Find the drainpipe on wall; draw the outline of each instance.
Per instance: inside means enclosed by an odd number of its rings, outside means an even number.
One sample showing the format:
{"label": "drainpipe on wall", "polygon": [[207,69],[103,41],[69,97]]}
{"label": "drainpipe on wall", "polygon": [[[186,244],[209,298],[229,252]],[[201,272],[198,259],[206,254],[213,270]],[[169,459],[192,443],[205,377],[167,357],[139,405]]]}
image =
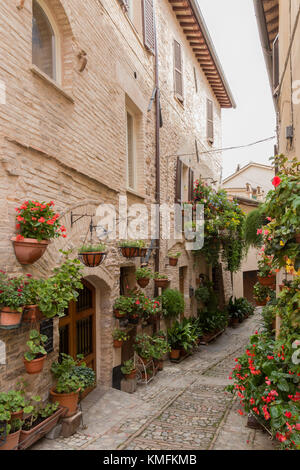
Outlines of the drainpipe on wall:
{"label": "drainpipe on wall", "polygon": [[[161,196],[160,191],[161,186],[160,185],[160,100],[159,77],[159,68],[158,47],[157,34],[156,23],[156,19],[154,15],[154,23],[155,45],[155,79],[156,95],[155,118],[155,132],[156,148],[155,152],[156,170],[156,204],[160,205]],[[159,272],[160,266],[160,238],[161,230],[160,215],[159,213],[158,222],[158,237],[156,245],[155,264],[155,272]],[[158,295],[157,288],[154,296]]]}

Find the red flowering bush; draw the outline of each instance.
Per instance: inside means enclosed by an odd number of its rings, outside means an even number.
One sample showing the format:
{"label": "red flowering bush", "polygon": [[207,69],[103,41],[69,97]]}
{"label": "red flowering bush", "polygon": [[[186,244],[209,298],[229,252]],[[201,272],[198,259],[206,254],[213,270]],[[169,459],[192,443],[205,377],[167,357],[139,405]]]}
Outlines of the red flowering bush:
{"label": "red flowering bush", "polygon": [[[287,347],[280,341],[273,340],[266,334],[256,335],[251,338],[250,343],[245,353],[241,357],[236,359],[237,363],[230,378],[235,380],[235,384],[226,388],[232,392],[236,390],[242,406],[246,413],[250,412],[269,429],[274,437],[280,442],[283,449],[300,449],[300,365],[292,363],[291,348]],[[243,410],[239,410],[239,414],[245,414]]]}
{"label": "red flowering bush", "polygon": [[0,271],[0,305],[3,305],[5,307],[9,307],[11,310],[21,312],[23,308],[28,302],[29,293],[28,288],[30,275],[14,277],[9,277],[4,271]]}
{"label": "red flowering bush", "polygon": [[39,240],[48,240],[62,236],[62,237],[66,238],[66,228],[62,225],[58,221],[60,215],[53,210],[54,202],[52,201],[48,203],[41,203],[37,201],[27,201],[15,209],[17,213],[16,220],[17,221],[16,230],[18,231],[17,240],[20,241],[26,238],[31,238]]}

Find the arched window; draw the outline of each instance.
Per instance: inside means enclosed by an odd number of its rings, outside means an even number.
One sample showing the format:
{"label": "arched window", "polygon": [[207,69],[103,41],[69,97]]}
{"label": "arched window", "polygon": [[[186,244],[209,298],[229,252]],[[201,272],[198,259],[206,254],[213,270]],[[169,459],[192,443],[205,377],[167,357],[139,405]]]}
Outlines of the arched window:
{"label": "arched window", "polygon": [[32,61],[38,68],[52,79],[59,83],[61,82],[60,71],[60,65],[59,61],[60,55],[59,36],[58,29],[48,9],[43,0],[33,0],[33,12],[32,35]]}

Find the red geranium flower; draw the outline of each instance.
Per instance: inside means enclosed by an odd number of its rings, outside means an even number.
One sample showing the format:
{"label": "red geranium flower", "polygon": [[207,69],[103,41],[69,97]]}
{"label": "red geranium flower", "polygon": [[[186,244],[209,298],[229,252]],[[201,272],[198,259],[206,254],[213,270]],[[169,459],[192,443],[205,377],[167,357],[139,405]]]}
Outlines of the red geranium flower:
{"label": "red geranium flower", "polygon": [[281,181],[280,177],[276,176],[275,176],[272,182],[272,185],[273,183],[274,187],[278,187],[281,183]]}

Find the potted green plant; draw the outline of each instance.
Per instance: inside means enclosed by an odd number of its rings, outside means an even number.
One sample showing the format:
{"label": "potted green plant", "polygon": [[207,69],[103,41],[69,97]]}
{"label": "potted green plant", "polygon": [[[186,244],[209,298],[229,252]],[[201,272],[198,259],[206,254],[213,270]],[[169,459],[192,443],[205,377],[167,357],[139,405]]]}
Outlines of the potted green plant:
{"label": "potted green plant", "polygon": [[181,252],[169,252],[168,254],[169,262],[170,266],[174,266],[173,267],[177,266],[180,255],[181,257]]}
{"label": "potted green plant", "polygon": [[19,327],[21,323],[23,308],[26,303],[26,291],[25,280],[24,276],[9,278],[5,272],[1,271],[0,274],[0,305],[2,306],[0,312],[0,328],[6,328],[11,329]]}
{"label": "potted green plant", "polygon": [[24,413],[26,414],[31,412],[33,408],[25,399],[25,395],[24,391],[20,390],[10,390],[7,392],[0,392],[0,406],[4,408],[4,410],[10,412],[10,417],[9,422],[17,420],[22,420]]}
{"label": "potted green plant", "polygon": [[144,288],[148,286],[150,279],[153,277],[152,272],[148,267],[141,267],[136,270],[136,275],[137,283],[138,283],[140,287]]}
{"label": "potted green plant", "polygon": [[24,353],[24,363],[27,374],[38,374],[42,371],[47,353],[44,346],[48,339],[47,335],[41,335],[38,330],[32,329],[29,334],[29,341],[26,343],[30,351]]}
{"label": "potted green plant", "polygon": [[114,314],[116,318],[120,318],[121,319],[125,318],[130,315],[132,311],[134,308],[134,299],[131,297],[124,296],[120,296],[120,297],[116,299],[114,305],[113,310],[114,308]]}
{"label": "potted green plant", "polygon": [[176,318],[180,315],[184,313],[185,306],[184,297],[182,293],[177,290],[171,289],[167,289],[162,292],[161,299],[163,316],[166,318]]}
{"label": "potted green plant", "polygon": [[79,289],[83,289],[82,278],[82,265],[78,259],[70,259],[69,256],[70,252],[61,251],[65,256],[65,262],[59,267],[54,269],[53,276],[46,279],[41,279],[37,286],[37,296],[39,300],[38,305],[44,316],[48,318],[61,317],[65,316],[66,309],[69,307],[69,303],[73,300],[76,300],[79,295]]}
{"label": "potted green plant", "polygon": [[126,380],[135,379],[137,371],[136,370],[133,360],[128,360],[127,362],[126,360],[121,368],[121,371],[124,376]]}
{"label": "potted green plant", "polygon": [[157,272],[154,275],[154,282],[156,287],[159,288],[165,288],[168,286],[169,282],[168,276],[164,274],[161,274]]}
{"label": "potted green plant", "polygon": [[68,410],[65,416],[68,417],[72,416],[76,413],[79,397],[79,393],[91,387],[95,382],[95,374],[93,370],[87,367],[83,360],[83,355],[78,355],[76,361],[69,355],[62,353],[61,356],[61,362],[52,362],[51,371],[56,381],[56,385],[50,392],[50,398],[53,403],[57,402],[62,406],[67,408]]}
{"label": "potted green plant", "polygon": [[44,203],[40,203],[37,201],[26,201],[21,206],[16,208],[16,228],[18,235],[12,238],[15,254],[20,264],[25,265],[33,264],[43,255],[52,239],[60,237],[66,237],[66,228],[62,226],[58,220],[60,216],[53,210],[54,202]]}
{"label": "potted green plant", "polygon": [[155,367],[160,371],[162,371],[164,362],[163,358],[167,353],[171,351],[171,350],[170,346],[165,338],[162,338],[158,336],[154,336],[152,339],[153,349],[153,356]]}
{"label": "potted green plant", "polygon": [[258,282],[254,286],[253,290],[254,296],[257,306],[265,306],[275,295],[274,290],[269,288],[268,286],[265,286]]}
{"label": "potted green plant", "polygon": [[114,342],[114,348],[121,348],[124,342],[126,342],[129,338],[128,334],[123,330],[119,329],[115,329],[112,334]]}
{"label": "potted green plant", "polygon": [[20,419],[11,420],[11,416],[10,412],[6,411],[2,405],[0,405],[0,435],[4,443],[0,447],[0,451],[5,450],[17,450],[20,437],[22,422]]}
{"label": "potted green plant", "polygon": [[102,243],[97,244],[99,245],[83,245],[79,250],[79,258],[85,266],[90,267],[92,268],[97,267],[102,264],[105,259],[107,254],[107,250],[105,245]]}
{"label": "potted green plant", "polygon": [[181,322],[175,321],[172,326],[168,330],[168,342],[171,348],[170,357],[171,360],[177,360],[180,356],[182,350],[185,355],[190,353],[194,347],[196,340],[195,334],[191,322],[187,319],[185,319]]}
{"label": "potted green plant", "polygon": [[141,334],[136,336],[135,342],[133,346],[133,348],[145,364],[146,364],[152,359],[153,353],[153,348],[152,339],[149,335],[145,334]]}
{"label": "potted green plant", "polygon": [[37,293],[39,284],[43,281],[37,279],[33,279],[31,274],[26,274],[27,280],[25,281],[26,289],[26,304],[24,307],[22,322],[27,323],[36,323],[43,319],[43,315],[38,306],[39,300]]}
{"label": "potted green plant", "polygon": [[273,255],[267,255],[263,252],[262,252],[259,259],[258,264],[259,271],[258,274],[258,280],[261,285],[271,287],[274,289],[276,288],[276,275],[272,266],[273,259]]}
{"label": "potted green plant", "polygon": [[20,435],[19,445],[19,449],[24,450],[28,448],[47,434],[55,427],[58,422],[60,418],[64,416],[66,410],[62,407],[60,407],[58,402],[54,403],[47,403],[41,406],[37,404],[40,400],[40,397],[37,397],[36,404],[31,414],[25,418]]}

